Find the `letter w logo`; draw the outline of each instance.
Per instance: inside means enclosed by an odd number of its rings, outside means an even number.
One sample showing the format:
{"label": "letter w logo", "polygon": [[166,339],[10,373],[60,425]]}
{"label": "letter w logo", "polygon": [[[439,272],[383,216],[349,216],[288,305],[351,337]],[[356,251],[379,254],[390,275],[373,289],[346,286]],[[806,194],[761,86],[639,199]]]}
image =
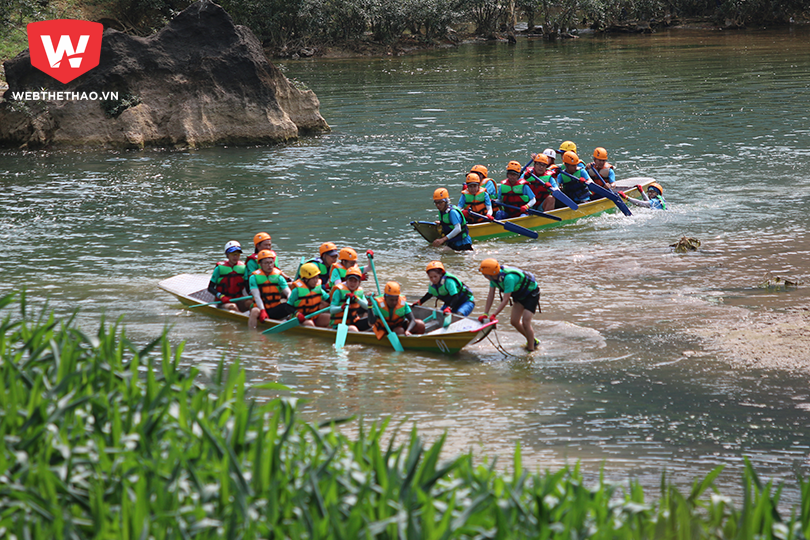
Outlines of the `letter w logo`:
{"label": "letter w logo", "polygon": [[[29,47],[32,66],[65,84],[96,67],[99,63],[103,28],[103,24],[86,21],[66,19],[36,22],[27,25]],[[66,57],[69,62],[63,62]]]}

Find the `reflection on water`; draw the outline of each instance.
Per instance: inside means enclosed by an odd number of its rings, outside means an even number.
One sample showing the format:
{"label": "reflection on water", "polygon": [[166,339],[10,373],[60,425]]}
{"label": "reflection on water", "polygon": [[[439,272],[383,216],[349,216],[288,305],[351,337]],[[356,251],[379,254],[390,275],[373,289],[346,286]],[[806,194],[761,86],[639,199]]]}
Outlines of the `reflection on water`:
{"label": "reflection on water", "polygon": [[[621,478],[632,472],[653,493],[664,469],[685,485],[718,464],[729,465],[721,483],[736,486],[743,456],[749,456],[764,476],[790,480],[794,463],[807,475],[810,399],[804,375],[743,368],[706,346],[698,329],[738,321],[741,309],[755,313],[808,306],[808,288],[778,291],[759,287],[773,274],[808,282],[808,161],[810,54],[807,28],[778,34],[673,32],[640,37],[585,38],[569,43],[522,42],[514,47],[490,44],[397,58],[290,62],[283,69],[315,90],[334,132],[284,146],[109,154],[7,152],[0,155],[0,240],[6,248],[0,263],[3,292],[26,286],[33,301],[66,313],[79,306],[81,323],[92,329],[102,311],[111,319],[123,313],[130,338],[146,341],[169,325],[173,342],[187,341],[185,359],[206,369],[239,358],[253,381],[277,380],[307,399],[305,414],[315,420],[356,415],[370,420],[392,416],[432,438],[448,430],[448,452],[472,451],[508,462],[518,440],[527,466],[543,469],[580,461],[589,473]],[[259,230],[271,232],[281,268],[291,271],[324,240],[375,251],[380,280],[397,279],[412,300],[426,289],[425,264],[436,257],[473,288],[481,313],[488,286],[476,269],[486,256],[532,271],[541,280],[542,312],[534,318],[542,348],[531,356],[521,350],[522,339],[504,323],[493,338],[472,346],[453,359],[350,345],[337,354],[329,343],[292,335],[269,337],[189,311],[155,287],[159,280],[182,272],[209,273],[225,242],[236,237],[246,246]],[[431,248],[406,225],[411,219],[434,219],[430,193],[439,185],[457,190],[471,165],[483,162],[499,180],[509,159],[528,160],[529,153],[558,145],[564,138],[577,142],[584,160],[596,145],[607,147],[619,177],[653,176],[664,185],[670,208],[665,214],[636,209],[633,216],[606,215],[543,232],[538,240],[491,241],[479,244],[475,254],[447,253]],[[667,246],[686,234],[702,240],[700,252],[675,256]]]}

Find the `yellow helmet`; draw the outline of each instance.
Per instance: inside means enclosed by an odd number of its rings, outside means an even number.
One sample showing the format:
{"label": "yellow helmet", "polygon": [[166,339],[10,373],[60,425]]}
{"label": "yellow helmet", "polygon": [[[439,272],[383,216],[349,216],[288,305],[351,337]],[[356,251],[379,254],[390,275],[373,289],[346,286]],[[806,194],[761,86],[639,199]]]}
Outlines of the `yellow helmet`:
{"label": "yellow helmet", "polygon": [[260,232],[254,236],[253,243],[254,241],[254,246],[256,246],[263,241],[267,240],[271,240],[271,236],[268,233],[264,232]]}
{"label": "yellow helmet", "polygon": [[566,151],[563,156],[563,163],[571,165],[578,165],[580,162],[578,155],[572,151]]}
{"label": "yellow helmet", "polygon": [[606,149],[601,147],[597,147],[594,151],[593,155],[594,159],[606,160],[608,159],[608,155]]}
{"label": "yellow helmet", "polygon": [[564,141],[564,142],[560,144],[559,151],[558,153],[563,153],[563,154],[568,151],[574,152],[575,153],[577,152],[577,148],[575,144],[571,141]]}
{"label": "yellow helmet", "polygon": [[662,186],[658,183],[657,182],[653,182],[648,186],[648,190],[651,187],[657,189],[659,193],[659,195],[663,195],[663,190]]}
{"label": "yellow helmet", "polygon": [[511,171],[519,173],[522,171],[522,167],[520,163],[514,160],[509,162],[506,168],[507,172]]}
{"label": "yellow helmet", "polygon": [[347,279],[352,276],[357,278],[358,280],[362,280],[362,273],[359,267],[355,266],[351,268],[349,268],[346,272],[346,279]]}
{"label": "yellow helmet", "polygon": [[479,184],[479,186],[481,182],[481,178],[477,174],[473,173],[469,173],[466,177],[466,184]]}
{"label": "yellow helmet", "polygon": [[500,265],[497,260],[492,258],[489,258],[482,261],[479,267],[479,271],[486,276],[495,276],[499,274],[501,270]]}
{"label": "yellow helmet", "polygon": [[320,271],[317,265],[313,263],[307,263],[302,265],[299,271],[299,275],[303,278],[307,280],[316,277],[320,276]]}
{"label": "yellow helmet", "polygon": [[548,156],[542,153],[537,153],[533,159],[534,163],[542,163],[548,166],[549,162]]}
{"label": "yellow helmet", "polygon": [[436,201],[450,198],[448,190],[445,188],[437,188],[434,192],[433,196],[433,200]]}
{"label": "yellow helmet", "polygon": [[439,261],[432,261],[426,265],[426,272],[429,272],[431,270],[441,270],[443,274],[447,272],[446,271],[444,265]]}
{"label": "yellow helmet", "polygon": [[478,173],[482,175],[481,178],[487,178],[488,176],[488,170],[485,166],[481,165],[475,165],[471,168],[470,172],[473,172]]}
{"label": "yellow helmet", "polygon": [[337,251],[337,248],[335,244],[331,242],[326,242],[322,244],[321,245],[319,249],[319,255],[323,256],[324,253],[331,251]]}
{"label": "yellow helmet", "polygon": [[401,293],[400,285],[396,282],[387,282],[384,288],[384,295],[393,296],[399,296]]}
{"label": "yellow helmet", "polygon": [[257,255],[257,261],[262,261],[263,259],[270,258],[276,259],[277,257],[276,253],[272,250],[261,250]]}
{"label": "yellow helmet", "polygon": [[344,260],[357,261],[358,257],[356,251],[349,247],[345,247],[340,250],[338,257],[339,260]]}

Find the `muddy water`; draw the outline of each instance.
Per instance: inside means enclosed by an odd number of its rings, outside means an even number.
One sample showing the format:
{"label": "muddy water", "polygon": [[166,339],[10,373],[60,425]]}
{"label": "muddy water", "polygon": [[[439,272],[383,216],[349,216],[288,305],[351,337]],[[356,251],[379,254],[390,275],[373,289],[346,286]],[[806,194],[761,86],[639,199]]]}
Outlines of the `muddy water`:
{"label": "muddy water", "polygon": [[[78,305],[82,323],[93,328],[100,313],[124,319],[130,338],[146,341],[169,325],[173,342],[187,341],[186,361],[205,367],[239,358],[254,380],[277,380],[292,387],[312,420],[355,415],[371,420],[391,416],[433,438],[446,430],[450,452],[471,451],[507,462],[519,440],[526,466],[543,469],[580,461],[587,472],[620,480],[634,474],[654,493],[662,470],[684,485],[717,465],[727,465],[720,482],[731,490],[738,482],[743,456],[749,457],[763,476],[790,481],[794,465],[810,472],[810,391],[807,386],[807,326],[808,288],[762,287],[776,276],[810,283],[808,225],[810,149],[810,53],[807,29],[761,33],[662,33],[645,37],[587,38],[559,44],[523,41],[514,47],[493,43],[406,57],[289,62],[282,68],[317,92],[333,133],[273,148],[216,148],[187,153],[0,153],[0,224],[2,292],[26,286],[30,300],[66,313]],[[158,281],[182,272],[209,273],[225,242],[235,237],[245,245],[258,230],[271,232],[281,267],[291,271],[324,240],[375,251],[381,280],[398,279],[411,299],[422,295],[426,287],[424,264],[437,258],[474,289],[481,313],[487,285],[475,269],[486,256],[529,270],[541,279],[542,311],[533,322],[542,347],[531,356],[521,351],[522,339],[504,323],[495,336],[451,358],[350,346],[337,355],[329,344],[295,336],[264,337],[235,324],[191,313],[155,287]],[[509,159],[528,160],[529,153],[573,139],[587,158],[595,146],[607,147],[619,177],[650,176],[664,184],[668,212],[634,211],[634,216],[605,215],[543,233],[537,241],[492,241],[479,244],[474,255],[434,250],[408,227],[409,220],[434,219],[430,193],[440,185],[456,191],[470,165],[483,162],[499,180]],[[684,235],[702,240],[700,252],[676,255],[668,246]],[[790,340],[779,329],[784,317],[794,324]],[[797,498],[791,487],[782,499]]]}

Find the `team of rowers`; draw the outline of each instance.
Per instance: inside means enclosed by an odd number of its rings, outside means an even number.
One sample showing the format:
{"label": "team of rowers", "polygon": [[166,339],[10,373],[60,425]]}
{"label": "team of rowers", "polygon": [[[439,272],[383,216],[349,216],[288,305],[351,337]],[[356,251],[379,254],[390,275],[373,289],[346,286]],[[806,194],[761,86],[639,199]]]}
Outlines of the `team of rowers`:
{"label": "team of rowers", "polygon": [[[475,306],[473,292],[460,279],[448,272],[440,261],[432,261],[425,267],[429,282],[427,294],[410,305],[396,281],[387,282],[380,296],[366,295],[360,283],[367,278],[369,266],[373,271],[373,250],[365,251],[371,265],[364,268],[359,267],[357,251],[347,246],[339,250],[333,242],[324,242],[319,249],[319,255],[300,265],[293,279],[276,266],[276,253],[272,249],[272,238],[267,232],[261,232],[254,236],[254,251],[243,263],[241,244],[235,240],[229,241],[224,248],[226,258],[215,266],[208,288],[222,309],[249,313],[249,327],[254,328],[266,319],[281,320],[296,317],[301,325],[335,328],[345,320],[350,332],[372,330],[379,340],[388,334],[386,326],[399,335],[424,334],[426,326],[424,321],[415,317],[411,308],[422,304],[435,297],[443,303],[441,310],[444,317],[454,314],[467,317]],[[489,280],[490,286],[484,314],[477,318],[482,324],[494,319],[513,300],[511,323],[527,340],[526,348],[532,352],[539,343],[534,336],[531,319],[538,307],[539,291],[535,278],[530,273],[500,265],[496,259],[485,259],[478,270]],[[502,294],[501,302],[490,314],[496,289]],[[375,302],[385,323],[370,308],[370,302]]]}
{"label": "team of rowers", "polygon": [[[449,192],[445,187],[434,190],[433,200],[440,214],[439,222],[443,236],[433,242],[434,246],[446,245],[457,251],[472,250],[472,241],[467,231],[467,224],[506,219],[528,215],[530,209],[546,212],[566,206],[561,197],[553,196],[556,189],[575,203],[580,204],[597,198],[587,186],[590,181],[616,193],[626,201],[637,206],[664,210],[666,206],[661,185],[655,182],[649,185],[646,193],[640,186],[636,186],[644,199],[632,199],[622,191],[614,190],[615,177],[614,166],[607,161],[608,155],[606,148],[598,147],[593,151],[593,161],[587,165],[578,157],[576,144],[571,141],[564,141],[556,151],[550,148],[532,156],[532,161],[523,166],[517,161],[510,161],[506,168],[506,179],[498,183],[488,176],[488,169],[482,165],[474,165],[468,174],[457,206],[451,205]],[[562,168],[555,163],[558,153],[562,159]],[[493,205],[500,206],[493,214]]]}

